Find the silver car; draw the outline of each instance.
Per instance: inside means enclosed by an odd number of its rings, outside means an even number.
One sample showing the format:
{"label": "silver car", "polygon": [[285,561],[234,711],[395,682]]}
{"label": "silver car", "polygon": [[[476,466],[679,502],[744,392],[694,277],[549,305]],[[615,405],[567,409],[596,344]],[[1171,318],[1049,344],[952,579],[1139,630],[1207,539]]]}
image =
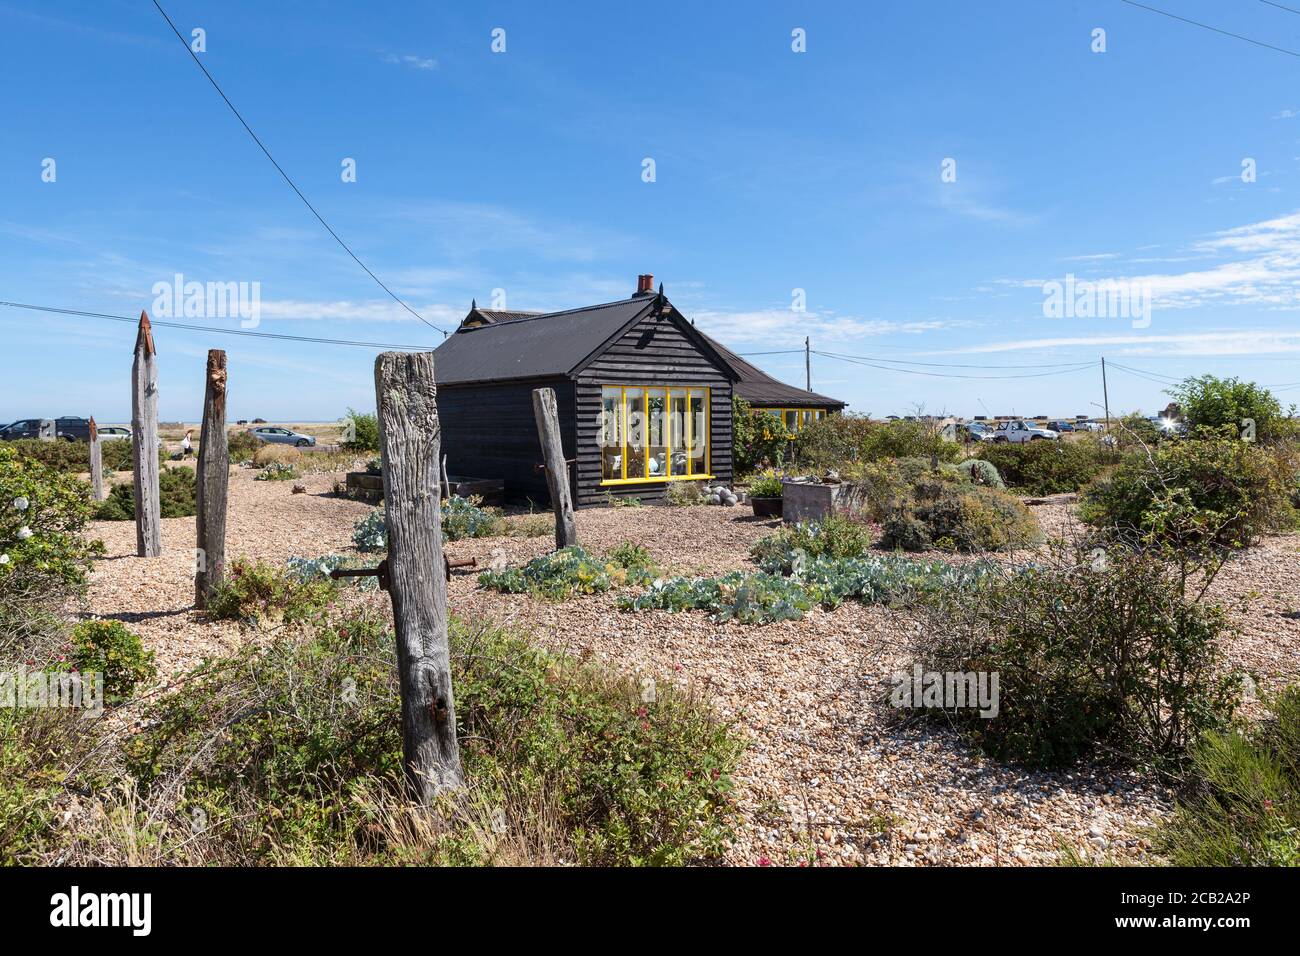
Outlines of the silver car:
{"label": "silver car", "polygon": [[306,447],[315,446],[316,442],[315,437],[294,432],[285,428],[274,426],[261,426],[247,430],[250,434],[264,442],[286,444],[298,447]]}

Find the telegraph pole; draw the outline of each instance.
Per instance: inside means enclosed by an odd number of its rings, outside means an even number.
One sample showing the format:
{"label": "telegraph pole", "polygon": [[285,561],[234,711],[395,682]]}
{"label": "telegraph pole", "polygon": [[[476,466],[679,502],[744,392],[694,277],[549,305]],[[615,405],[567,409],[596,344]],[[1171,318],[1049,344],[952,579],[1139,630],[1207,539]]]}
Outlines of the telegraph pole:
{"label": "telegraph pole", "polygon": [[805,337],[805,359],[806,381],[806,390],[811,392],[811,377],[810,354],[810,337]]}
{"label": "telegraph pole", "polygon": [[1101,358],[1101,369],[1103,384],[1103,389],[1104,409],[1106,421],[1106,431],[1107,435],[1111,435],[1111,427],[1108,396],[1106,373],[1105,359],[1103,355]]}

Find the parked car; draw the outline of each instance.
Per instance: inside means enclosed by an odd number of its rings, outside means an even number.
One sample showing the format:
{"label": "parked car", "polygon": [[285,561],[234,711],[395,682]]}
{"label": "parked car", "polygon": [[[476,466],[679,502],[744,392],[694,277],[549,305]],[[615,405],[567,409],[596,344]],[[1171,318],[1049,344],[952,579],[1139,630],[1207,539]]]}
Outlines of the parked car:
{"label": "parked car", "polygon": [[263,442],[288,444],[298,447],[307,447],[316,445],[316,437],[300,434],[284,428],[273,426],[264,426],[250,429],[247,432]]}
{"label": "parked car", "polygon": [[41,424],[44,419],[23,419],[11,423],[0,430],[0,440],[15,440],[40,437]]}
{"label": "parked car", "polygon": [[42,438],[42,422],[53,421],[53,437],[69,441],[89,441],[89,419],[72,416],[65,416],[53,420],[35,418],[16,421],[0,430],[0,440],[12,440],[36,438]]}
{"label": "parked car", "polygon": [[974,442],[983,442],[990,441],[993,437],[993,430],[983,423],[972,421],[960,426],[959,431],[959,436],[963,441]]}
{"label": "parked car", "polygon": [[129,439],[133,436],[130,429],[119,426],[98,426],[97,431],[101,440],[108,440]]}
{"label": "parked car", "polygon": [[1045,428],[1034,426],[1023,420],[1012,420],[1000,423],[991,440],[997,443],[1021,443],[1037,440],[1055,440],[1059,438],[1058,433]]}
{"label": "parked car", "polygon": [[1046,428],[1057,433],[1064,433],[1076,431],[1074,424],[1068,421],[1062,420],[1047,421]]}
{"label": "parked car", "polygon": [[1080,431],[1095,432],[1103,430],[1104,426],[1100,422],[1089,420],[1076,420],[1073,424],[1075,430]]}

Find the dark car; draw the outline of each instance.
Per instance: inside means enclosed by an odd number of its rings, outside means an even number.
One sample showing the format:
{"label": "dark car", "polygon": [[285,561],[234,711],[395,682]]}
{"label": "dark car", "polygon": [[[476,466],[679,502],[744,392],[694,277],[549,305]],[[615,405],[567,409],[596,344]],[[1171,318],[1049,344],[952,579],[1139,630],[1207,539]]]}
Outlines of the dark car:
{"label": "dark car", "polygon": [[1061,433],[1072,432],[1076,430],[1074,423],[1063,420],[1056,420],[1054,421],[1049,421],[1046,426],[1049,429]]}
{"label": "dark car", "polygon": [[65,416],[57,419],[25,419],[16,421],[0,429],[0,440],[38,439],[43,437],[56,438],[68,441],[89,441],[89,419],[72,416]]}
{"label": "dark car", "polygon": [[89,419],[69,415],[56,419],[56,437],[63,440],[72,441],[89,441],[90,435]]}
{"label": "dark car", "polygon": [[0,440],[15,440],[41,437],[41,431],[42,419],[26,419],[16,421],[0,429]]}

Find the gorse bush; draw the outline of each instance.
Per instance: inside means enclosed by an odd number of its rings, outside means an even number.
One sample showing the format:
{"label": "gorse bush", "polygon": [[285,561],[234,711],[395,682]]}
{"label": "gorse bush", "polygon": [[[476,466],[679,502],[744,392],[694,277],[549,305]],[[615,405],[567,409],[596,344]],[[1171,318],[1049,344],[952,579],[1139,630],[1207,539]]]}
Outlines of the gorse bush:
{"label": "gorse bush", "polygon": [[[162,468],[159,474],[160,514],[162,518],[190,517],[196,514],[197,485],[195,472],[191,467],[184,466],[173,468]],[[100,503],[95,513],[97,520],[135,520],[135,503],[133,482],[126,481],[114,485],[104,501]]]}
{"label": "gorse bush", "polygon": [[1088,524],[1134,541],[1186,552],[1208,549],[1233,549],[1248,546],[1262,533],[1292,526],[1297,516],[1289,501],[1295,466],[1285,450],[1266,449],[1237,439],[1214,438],[1163,443],[1148,454],[1140,451],[1127,456],[1110,476],[1099,480],[1085,493],[1079,513]]}
{"label": "gorse bush", "polygon": [[733,572],[720,578],[675,578],[657,581],[640,596],[620,598],[619,608],[630,611],[663,610],[674,612],[701,610],[709,612],[715,621],[760,624],[799,619],[813,607],[832,609],[849,600],[905,606],[944,590],[965,594],[977,590],[998,568],[983,562],[960,566],[937,562],[921,562],[893,556],[806,559],[802,553],[795,554],[791,576],[766,572]]}
{"label": "gorse bush", "polygon": [[101,673],[104,684],[104,700],[111,705],[120,704],[130,700],[139,684],[150,683],[155,679],[154,652],[145,650],[139,636],[116,620],[86,620],[77,624],[72,633],[71,652],[67,664],[82,674]]}
{"label": "gorse bush", "polygon": [[790,574],[797,556],[802,554],[805,559],[823,557],[836,558],[859,557],[868,553],[871,547],[872,535],[870,526],[850,516],[832,515],[818,521],[786,525],[776,532],[761,539],[751,549],[751,555],[762,570],[772,573]]}
{"label": "gorse bush", "polygon": [[948,712],[990,755],[1039,767],[1065,767],[1084,757],[1100,756],[1167,769],[1178,765],[1191,742],[1203,732],[1223,727],[1233,711],[1239,680],[1220,669],[1217,642],[1226,625],[1220,611],[1185,598],[1180,581],[1157,558],[1117,548],[1101,560],[1078,553],[1058,553],[1055,566],[1028,567],[993,580],[976,601],[939,593],[916,660],[927,671],[999,674],[1001,708],[992,720],[965,709]]}
{"label": "gorse bush", "polygon": [[88,486],[70,475],[30,459],[22,459],[7,444],[0,444],[0,588],[7,576],[23,573],[47,576],[64,583],[79,586],[84,584],[92,556],[103,553],[102,543],[85,541],[81,534],[93,512]]}
{"label": "gorse bush", "polygon": [[881,546],[911,551],[936,549],[971,553],[993,552],[1030,546],[1042,538],[1033,514],[1016,497],[994,488],[935,481],[914,484],[910,495],[897,503],[883,523]]}
{"label": "gorse bush", "polygon": [[1103,471],[1111,454],[1104,446],[1088,437],[1077,440],[1033,441],[1016,444],[981,444],[978,451],[981,460],[991,463],[1008,486],[1034,495],[1047,495],[1079,491]]}
{"label": "gorse bush", "polygon": [[207,602],[207,612],[213,619],[232,619],[253,623],[266,620],[288,623],[318,622],[337,595],[337,587],[331,578],[304,575],[301,570],[277,567],[260,561],[252,563],[241,557],[232,563],[224,581],[219,584]]}
{"label": "gorse bush", "polygon": [[378,615],[357,615],[329,624],[308,638],[283,638],[262,651],[247,647],[190,675],[185,689],[154,706],[144,730],[128,745],[129,767],[148,796],[184,793],[171,815],[192,846],[187,820],[200,808],[210,824],[205,859],[220,863],[409,864],[577,863],[582,865],[681,864],[716,860],[731,836],[731,774],[742,747],[701,698],[669,685],[644,702],[641,686],[491,629],[472,631],[453,619],[451,637],[454,707],[467,786],[424,817],[402,797],[400,714],[394,640]]}
{"label": "gorse bush", "polygon": [[1191,749],[1190,768],[1172,816],[1160,827],[1153,847],[1178,867],[1300,866],[1300,687],[1292,686],[1269,703],[1274,716],[1251,729],[1209,732],[1196,742]]}
{"label": "gorse bush", "polygon": [[552,600],[564,599],[577,594],[589,594],[605,592],[628,583],[645,583],[657,576],[657,570],[644,547],[625,544],[602,560],[591,555],[579,546],[571,546],[533,559],[522,567],[482,572],[477,580],[480,586],[509,593],[526,593]]}

